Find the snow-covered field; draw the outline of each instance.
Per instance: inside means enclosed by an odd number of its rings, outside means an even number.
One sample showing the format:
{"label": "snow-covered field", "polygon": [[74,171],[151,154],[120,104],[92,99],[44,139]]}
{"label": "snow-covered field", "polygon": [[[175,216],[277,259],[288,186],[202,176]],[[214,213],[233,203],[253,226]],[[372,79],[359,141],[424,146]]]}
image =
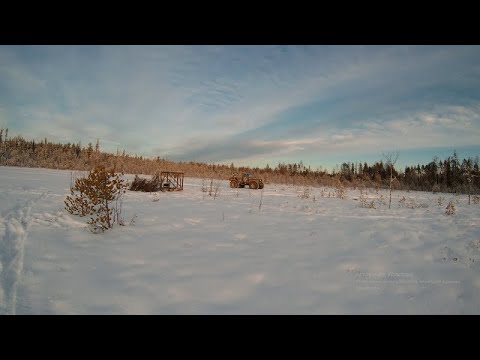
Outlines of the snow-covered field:
{"label": "snow-covered field", "polygon": [[[466,196],[443,195],[442,205],[438,205],[439,194],[394,191],[391,210],[378,199],[382,193],[387,201],[387,192],[369,191],[367,196],[375,201],[376,209],[359,208],[359,190],[348,189],[346,199],[327,197],[330,190],[312,189],[307,199],[301,198],[304,188],[266,184],[260,209],[261,190],[230,189],[227,182],[222,182],[220,192],[216,199],[202,192],[202,180],[187,178],[183,192],[159,193],[157,202],[151,193],[126,192],[123,211],[127,225],[96,235],[85,230],[85,219],[72,216],[65,211],[63,202],[70,186],[70,171],[0,167],[0,314],[422,314],[480,314],[480,205],[468,205]],[[453,199],[457,210],[455,215],[445,216],[446,201]],[[399,208],[399,201],[404,195],[406,205],[415,205]],[[129,222],[135,214],[135,224]]]}

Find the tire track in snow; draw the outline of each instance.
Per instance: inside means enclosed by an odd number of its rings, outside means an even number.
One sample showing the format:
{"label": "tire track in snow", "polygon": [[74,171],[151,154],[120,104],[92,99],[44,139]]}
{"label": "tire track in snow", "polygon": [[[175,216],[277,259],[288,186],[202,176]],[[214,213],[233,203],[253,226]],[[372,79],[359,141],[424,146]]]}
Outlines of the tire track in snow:
{"label": "tire track in snow", "polygon": [[18,205],[6,214],[3,220],[5,229],[4,235],[0,240],[0,315],[8,314],[15,315],[16,311],[17,293],[17,289],[23,267],[25,244],[28,235],[28,231],[31,223],[30,218],[31,207],[40,200],[46,197],[48,193],[42,193],[39,198],[27,200],[23,205]]}

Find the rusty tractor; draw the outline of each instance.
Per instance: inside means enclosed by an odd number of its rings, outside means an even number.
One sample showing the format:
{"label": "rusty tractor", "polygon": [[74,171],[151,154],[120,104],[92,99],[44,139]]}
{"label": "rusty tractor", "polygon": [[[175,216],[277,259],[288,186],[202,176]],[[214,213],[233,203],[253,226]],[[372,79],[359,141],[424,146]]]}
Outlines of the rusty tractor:
{"label": "rusty tractor", "polygon": [[263,189],[264,187],[263,179],[255,177],[249,173],[245,173],[240,177],[236,175],[238,174],[234,174],[229,180],[230,180],[230,187],[233,188],[243,188],[247,186],[251,189]]}

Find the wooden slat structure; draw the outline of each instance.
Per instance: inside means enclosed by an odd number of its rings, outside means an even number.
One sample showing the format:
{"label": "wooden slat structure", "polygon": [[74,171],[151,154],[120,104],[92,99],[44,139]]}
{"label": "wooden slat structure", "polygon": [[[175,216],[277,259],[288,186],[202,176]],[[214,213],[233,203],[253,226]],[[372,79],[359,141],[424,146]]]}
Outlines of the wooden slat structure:
{"label": "wooden slat structure", "polygon": [[161,183],[161,190],[164,191],[179,191],[183,190],[183,186],[184,174],[183,172],[162,171],[160,175]]}

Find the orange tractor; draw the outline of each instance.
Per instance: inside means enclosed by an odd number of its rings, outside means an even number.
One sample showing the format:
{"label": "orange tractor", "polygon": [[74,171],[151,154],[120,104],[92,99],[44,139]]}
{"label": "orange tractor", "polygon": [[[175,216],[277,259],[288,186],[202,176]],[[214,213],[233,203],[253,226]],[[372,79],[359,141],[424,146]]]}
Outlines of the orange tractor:
{"label": "orange tractor", "polygon": [[244,173],[241,178],[239,177],[235,174],[230,178],[230,187],[233,188],[244,188],[247,184],[250,189],[262,189],[264,188],[264,184],[262,179],[254,177],[254,176],[248,173]]}

